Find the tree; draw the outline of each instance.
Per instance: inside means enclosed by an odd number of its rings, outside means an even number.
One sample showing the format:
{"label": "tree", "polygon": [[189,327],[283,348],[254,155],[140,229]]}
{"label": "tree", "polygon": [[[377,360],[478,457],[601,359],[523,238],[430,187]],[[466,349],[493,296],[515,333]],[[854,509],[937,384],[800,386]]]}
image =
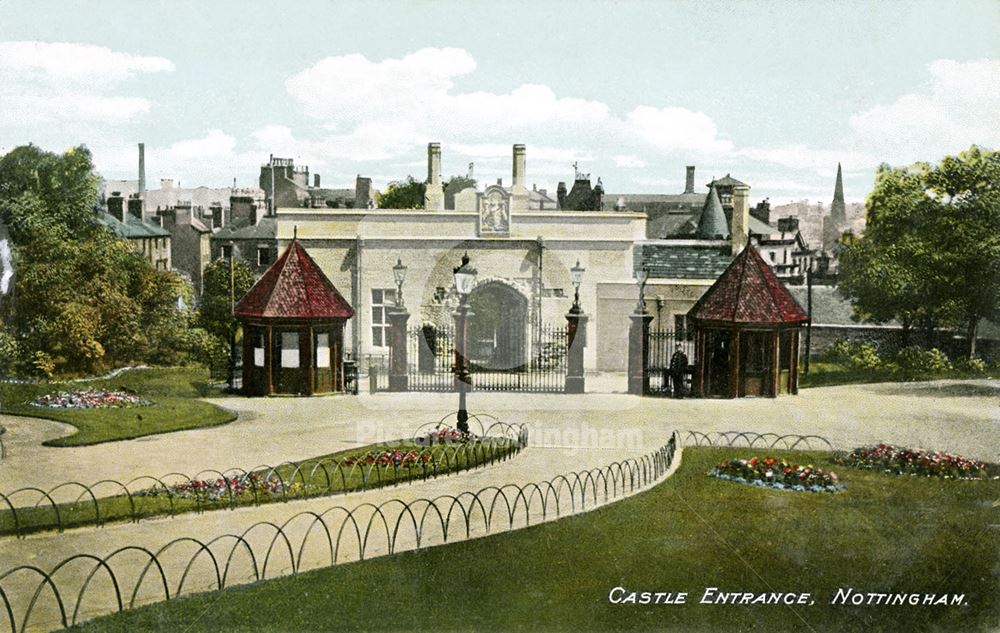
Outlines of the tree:
{"label": "tree", "polygon": [[377,201],[379,207],[385,209],[424,209],[424,199],[426,188],[426,183],[415,181],[412,176],[408,176],[405,181],[394,181],[388,185],[385,192],[378,194]]}
{"label": "tree", "polygon": [[840,290],[853,301],[855,312],[861,319],[882,322],[897,318],[907,332],[912,325],[931,332],[935,327],[962,327],[967,335],[969,357],[975,356],[978,321],[1000,314],[1000,152],[989,152],[975,146],[957,156],[948,156],[937,167],[922,162],[906,168],[879,167],[875,185],[866,202],[868,219],[865,237],[847,241],[841,251]]}
{"label": "tree", "polygon": [[22,367],[45,365],[45,372],[92,372],[109,365],[146,360],[164,345],[163,334],[188,326],[175,307],[180,278],[174,273],[158,272],[138,251],[98,222],[95,209],[99,204],[97,184],[89,151],[81,146],[58,155],[30,145],[19,147],[0,158],[0,215],[8,226],[19,270],[15,283],[16,306],[4,304],[4,319],[16,341]]}
{"label": "tree", "polygon": [[[249,265],[242,260],[225,258],[217,260],[205,268],[203,276],[204,285],[198,322],[203,329],[228,345],[238,328],[238,323],[232,313],[232,306],[242,298],[254,284],[254,274]],[[233,262],[231,278],[229,265]]]}

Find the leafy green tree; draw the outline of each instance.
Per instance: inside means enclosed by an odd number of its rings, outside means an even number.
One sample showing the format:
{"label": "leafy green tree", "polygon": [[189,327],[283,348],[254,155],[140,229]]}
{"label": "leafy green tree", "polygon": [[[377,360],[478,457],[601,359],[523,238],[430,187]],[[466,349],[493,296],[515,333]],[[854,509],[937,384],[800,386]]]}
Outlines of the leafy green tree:
{"label": "leafy green tree", "polygon": [[[249,265],[243,260],[223,258],[217,260],[206,267],[203,276],[204,286],[198,323],[201,328],[227,344],[238,328],[238,323],[232,314],[232,305],[240,300],[254,284],[254,274]],[[230,274],[230,262],[232,262],[232,278]]]}
{"label": "leafy green tree", "polygon": [[147,360],[162,348],[165,332],[188,325],[175,309],[179,278],[175,273],[159,272],[128,242],[117,237],[97,220],[98,184],[88,149],[79,146],[59,155],[30,146],[19,147],[0,158],[0,215],[8,226],[18,265],[14,294],[17,305],[4,304],[4,317],[17,341],[24,367],[33,367],[41,373],[93,372],[110,365]]}
{"label": "leafy green tree", "polygon": [[868,221],[864,238],[846,241],[840,257],[840,290],[853,301],[856,314],[864,320],[883,322],[896,318],[907,331],[914,325],[930,333],[935,327],[960,327],[967,333],[969,358],[975,355],[978,321],[1000,314],[1000,152],[990,152],[974,146],[957,156],[946,157],[939,166],[921,163],[905,168],[879,167],[875,185],[866,202]]}
{"label": "leafy green tree", "polygon": [[396,181],[389,184],[384,192],[378,194],[377,199],[378,207],[385,209],[424,209],[424,197],[426,189],[426,183],[415,181],[412,176],[408,176],[404,181]]}

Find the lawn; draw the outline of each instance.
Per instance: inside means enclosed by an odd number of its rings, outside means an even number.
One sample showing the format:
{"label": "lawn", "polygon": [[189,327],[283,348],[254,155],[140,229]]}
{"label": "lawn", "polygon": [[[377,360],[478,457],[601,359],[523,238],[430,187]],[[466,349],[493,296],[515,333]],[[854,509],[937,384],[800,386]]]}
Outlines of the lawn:
{"label": "lawn", "polygon": [[[179,630],[192,631],[448,630],[671,631],[986,631],[1000,627],[1000,532],[997,528],[1000,481],[962,481],[899,477],[841,467],[829,462],[826,454],[736,449],[689,448],[684,451],[682,467],[673,477],[649,491],[590,513],[498,536],[324,569],[245,587],[179,599],[96,620],[81,628],[87,631]],[[839,493],[804,493],[764,489],[710,478],[706,472],[723,458],[770,454],[835,470],[849,488]],[[964,594],[963,606],[861,606],[829,604],[840,587],[866,592],[945,593]],[[814,603],[800,606],[699,604],[709,586],[728,592],[809,592]],[[619,586],[638,591],[688,593],[686,604],[609,604],[609,592]]]}
{"label": "lawn", "polygon": [[[22,384],[0,383],[0,411],[9,414],[50,419],[75,426],[79,431],[72,435],[47,441],[46,446],[80,446],[134,438],[173,431],[213,426],[230,422],[236,419],[236,414],[197,398],[218,394],[218,390],[210,386],[208,371],[200,368],[151,368],[124,372],[115,378],[72,383]],[[129,408],[55,409],[32,406],[27,404],[42,394],[89,388],[115,390],[123,387],[135,391],[144,398],[153,402],[152,406]]]}
{"label": "lawn", "polygon": [[[77,486],[68,489],[80,499],[74,503],[46,504],[45,498],[31,491],[12,497],[12,503],[31,503],[31,506],[0,510],[0,534],[24,534],[44,530],[148,518],[155,516],[216,510],[337,494],[392,485],[449,474],[509,458],[521,449],[514,440],[496,438],[488,441],[448,445],[423,446],[410,441],[364,446],[280,466],[272,470],[255,471],[255,479],[245,479],[236,474],[226,473],[228,481],[224,483],[217,475],[208,475],[194,484],[180,477],[167,478],[167,490],[150,480],[140,482],[150,494],[135,494],[141,489],[133,484],[131,498],[122,494],[93,498]],[[413,454],[413,462],[396,464],[365,460],[369,453],[384,454],[388,450]],[[94,495],[121,491],[120,487],[105,483]],[[173,488],[180,483],[184,488]]]}

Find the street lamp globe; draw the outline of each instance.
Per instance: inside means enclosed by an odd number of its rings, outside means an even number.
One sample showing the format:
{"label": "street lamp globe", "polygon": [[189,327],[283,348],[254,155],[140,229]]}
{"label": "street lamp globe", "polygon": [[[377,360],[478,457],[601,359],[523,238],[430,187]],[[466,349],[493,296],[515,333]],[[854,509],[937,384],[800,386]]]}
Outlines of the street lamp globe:
{"label": "street lamp globe", "polygon": [[403,306],[402,286],[404,284],[407,267],[403,265],[400,258],[397,258],[397,263],[392,269],[397,289],[396,304],[399,308]]}
{"label": "street lamp globe", "polygon": [[475,285],[477,275],[477,271],[469,265],[469,257],[467,251],[462,258],[462,265],[453,269],[455,285],[458,293],[463,300],[468,297]]}
{"label": "street lamp globe", "polygon": [[579,291],[582,284],[583,275],[586,269],[580,265],[579,259],[577,260],[576,265],[570,269],[570,274],[571,282],[574,287],[574,301],[573,308],[579,308]]}
{"label": "street lamp globe", "polygon": [[639,289],[637,306],[636,311],[639,314],[645,314],[644,290],[649,274],[647,267],[644,267],[635,271],[635,278]]}

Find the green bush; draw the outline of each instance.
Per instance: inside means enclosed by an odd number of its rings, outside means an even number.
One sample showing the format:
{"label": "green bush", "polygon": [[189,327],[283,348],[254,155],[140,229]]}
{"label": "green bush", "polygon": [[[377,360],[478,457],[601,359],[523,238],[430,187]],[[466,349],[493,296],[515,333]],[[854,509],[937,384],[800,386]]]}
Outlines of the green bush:
{"label": "green bush", "polygon": [[976,357],[972,358],[963,358],[955,363],[956,368],[964,372],[976,374],[981,374],[985,372],[987,368],[987,364],[983,359]]}
{"label": "green bush", "polygon": [[897,370],[903,377],[912,378],[927,376],[934,376],[953,371],[953,366],[945,354],[937,348],[926,349],[916,346],[911,346],[902,349],[896,355],[894,361]]}
{"label": "green bush", "polygon": [[839,340],[823,353],[822,360],[846,366],[853,369],[872,370],[879,369],[882,365],[882,361],[879,356],[875,344],[865,341]]}
{"label": "green bush", "polygon": [[8,377],[16,374],[19,357],[19,347],[14,336],[5,330],[0,330],[0,377]]}

